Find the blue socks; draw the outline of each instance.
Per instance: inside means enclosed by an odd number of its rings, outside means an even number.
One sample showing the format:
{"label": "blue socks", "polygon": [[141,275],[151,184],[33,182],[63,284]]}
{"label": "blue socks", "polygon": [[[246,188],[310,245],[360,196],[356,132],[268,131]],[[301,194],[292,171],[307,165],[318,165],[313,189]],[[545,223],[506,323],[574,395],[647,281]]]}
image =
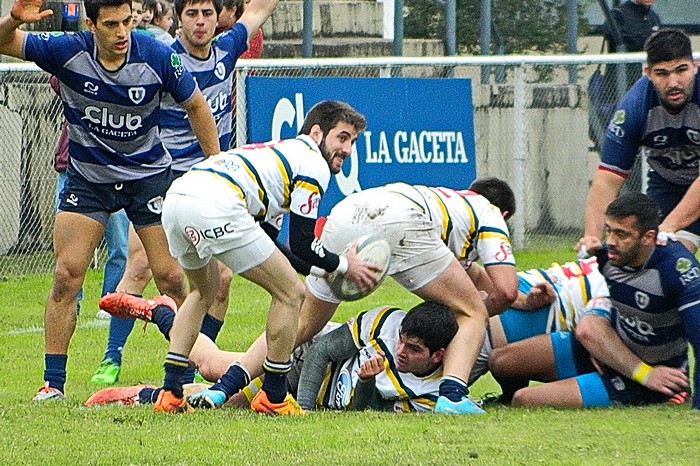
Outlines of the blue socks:
{"label": "blue socks", "polygon": [[442,376],[439,388],[439,395],[445,397],[454,402],[458,402],[468,395],[468,391],[467,384],[459,378],[452,376]]}
{"label": "blue socks", "polygon": [[282,363],[278,362],[273,362],[266,358],[263,365],[264,377],[263,384],[261,388],[267,395],[269,401],[273,403],[282,403],[287,395],[286,378],[291,368],[291,360]]}
{"label": "blue socks", "polygon": [[64,393],[64,387],[66,380],[66,368],[68,355],[63,354],[45,354],[45,361],[44,380],[49,383],[49,387],[55,388]]}

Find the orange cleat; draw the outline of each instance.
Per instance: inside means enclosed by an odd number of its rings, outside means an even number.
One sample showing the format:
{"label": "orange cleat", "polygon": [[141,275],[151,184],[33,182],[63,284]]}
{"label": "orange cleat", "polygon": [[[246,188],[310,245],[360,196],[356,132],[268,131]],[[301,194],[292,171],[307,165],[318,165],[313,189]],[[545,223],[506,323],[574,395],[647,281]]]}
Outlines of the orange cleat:
{"label": "orange cleat", "polygon": [[154,412],[181,413],[189,413],[195,410],[188,404],[188,403],[185,397],[179,398],[174,395],[170,390],[162,390],[159,394],[154,406]]}
{"label": "orange cleat", "polygon": [[268,399],[267,394],[261,389],[251,401],[251,407],[254,411],[265,414],[290,415],[305,415],[306,413],[300,406],[290,393],[288,394],[282,403],[271,403]]}
{"label": "orange cleat", "polygon": [[121,318],[130,318],[143,320],[147,322],[151,322],[152,313],[153,309],[159,305],[164,305],[177,312],[177,306],[174,300],[166,295],[163,295],[148,299],[141,298],[122,292],[109,293],[102,297],[99,302],[99,307],[113,316]]}
{"label": "orange cleat", "polygon": [[108,387],[100,390],[88,398],[88,399],[84,404],[85,406],[100,405],[115,403],[122,405],[133,405],[138,404],[138,393],[144,388],[155,388],[154,386],[141,384],[140,385],[125,387]]}

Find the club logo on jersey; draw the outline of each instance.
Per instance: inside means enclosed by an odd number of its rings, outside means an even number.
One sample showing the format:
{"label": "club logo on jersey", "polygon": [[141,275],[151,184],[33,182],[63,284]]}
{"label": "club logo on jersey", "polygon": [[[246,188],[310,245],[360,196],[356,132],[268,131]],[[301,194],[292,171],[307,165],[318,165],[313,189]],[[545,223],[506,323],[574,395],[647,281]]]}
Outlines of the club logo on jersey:
{"label": "club logo on jersey", "polygon": [[96,84],[92,82],[88,81],[85,81],[83,89],[84,93],[92,95],[97,95],[97,94],[99,90],[99,86]]}
{"label": "club logo on jersey", "polygon": [[215,76],[221,80],[223,80],[225,76],[226,72],[226,69],[224,63],[220,62],[219,61],[216,65],[214,72]]}
{"label": "club logo on jersey", "polygon": [[162,196],[158,196],[151,199],[147,202],[147,207],[152,213],[159,214],[162,212],[163,197]]}
{"label": "club logo on jersey", "polygon": [[676,266],[676,270],[681,273],[684,273],[691,269],[691,261],[687,258],[682,258],[684,257],[677,259]]}
{"label": "club logo on jersey", "polygon": [[[133,137],[136,135],[135,131],[142,126],[141,116],[128,113],[121,115],[111,113],[109,109],[95,106],[89,106],[84,109],[85,115],[82,119],[87,120],[97,126],[89,125],[90,129],[101,134],[110,136]],[[124,129],[128,131],[114,131]]]}
{"label": "club logo on jersey", "polygon": [[648,295],[647,294],[640,291],[636,291],[635,294],[635,301],[639,309],[644,309],[649,305],[650,299]]}
{"label": "club logo on jersey", "polygon": [[144,99],[146,95],[146,91],[144,87],[133,87],[128,89],[128,93],[129,97],[134,104],[140,104]]}
{"label": "club logo on jersey", "polygon": [[696,131],[697,130],[688,129],[686,133],[688,138],[693,144],[700,145],[700,132]]}
{"label": "club logo on jersey", "polygon": [[624,123],[625,121],[625,111],[623,110],[620,110],[616,111],[613,117],[613,121],[616,125],[620,125]]}
{"label": "club logo on jersey", "polygon": [[666,146],[668,142],[668,136],[664,135],[656,135],[658,136],[654,136],[653,141],[654,146],[659,147]]}
{"label": "club logo on jersey", "polygon": [[181,60],[180,56],[176,53],[172,53],[171,56],[171,65],[174,69],[174,73],[176,78],[179,79],[182,75],[184,72],[184,67]]}

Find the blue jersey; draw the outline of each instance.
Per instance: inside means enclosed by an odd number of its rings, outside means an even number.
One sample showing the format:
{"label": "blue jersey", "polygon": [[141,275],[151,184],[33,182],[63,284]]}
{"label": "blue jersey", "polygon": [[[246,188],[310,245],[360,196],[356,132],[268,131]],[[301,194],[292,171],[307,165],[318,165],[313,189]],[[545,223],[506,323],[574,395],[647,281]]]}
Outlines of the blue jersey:
{"label": "blue jersey", "polygon": [[[222,151],[230,149],[232,126],[232,108],[233,70],[238,57],[247,50],[248,31],[243,23],[236,23],[231,29],[215,38],[208,59],[200,59],[190,55],[179,39],[172,46],[182,59],[182,63],[194,77],[209,105],[217,125],[220,146]],[[201,147],[191,127],[185,111],[168,96],[163,98],[161,123],[163,143],[173,157],[173,170],[186,171],[194,164],[204,159]]]}
{"label": "blue jersey", "polygon": [[196,83],[182,65],[180,58],[171,48],[145,35],[132,33],[125,63],[117,71],[107,71],[97,60],[97,51],[92,32],[84,31],[70,34],[58,33],[26,34],[23,56],[60,80],[64,113],[68,126],[70,167],[89,181],[95,183],[112,183],[139,179],[161,172],[171,165],[171,157],[160,141],[160,106],[162,94],[169,92],[177,103],[189,101],[196,91]]}
{"label": "blue jersey", "polygon": [[[618,268],[609,263],[607,257],[607,248],[603,248],[598,255],[599,264],[608,284],[612,308],[611,319],[616,332],[627,346],[646,363],[653,365],[665,365],[671,367],[687,367],[688,351],[688,341],[693,346],[695,357],[695,367],[700,367],[700,262],[680,243],[674,241],[665,246],[657,246],[643,267],[636,269],[626,267]],[[695,394],[693,406],[700,409],[700,398],[697,393],[700,386],[700,371],[696,370],[694,384]]]}
{"label": "blue jersey", "polygon": [[628,175],[640,148],[656,178],[669,184],[682,186],[684,191],[698,176],[700,153],[700,73],[695,78],[694,92],[683,109],[677,113],[670,113],[662,104],[650,80],[645,76],[638,80],[623,98],[606,131],[601,153],[601,160],[599,168],[611,171],[624,177]]}

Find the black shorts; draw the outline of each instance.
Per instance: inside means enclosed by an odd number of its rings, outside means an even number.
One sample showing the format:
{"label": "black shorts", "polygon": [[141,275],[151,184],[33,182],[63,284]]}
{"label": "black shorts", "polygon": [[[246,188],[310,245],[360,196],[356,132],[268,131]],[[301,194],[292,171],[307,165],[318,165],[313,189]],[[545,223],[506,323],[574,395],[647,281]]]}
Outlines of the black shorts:
{"label": "black shorts", "polygon": [[65,186],[59,197],[59,211],[80,213],[96,220],[106,226],[110,214],[124,209],[130,221],[137,227],[160,224],[162,204],[166,192],[173,180],[173,174],[169,168],[157,174],[140,179],[113,184],[91,183],[69,167]]}

